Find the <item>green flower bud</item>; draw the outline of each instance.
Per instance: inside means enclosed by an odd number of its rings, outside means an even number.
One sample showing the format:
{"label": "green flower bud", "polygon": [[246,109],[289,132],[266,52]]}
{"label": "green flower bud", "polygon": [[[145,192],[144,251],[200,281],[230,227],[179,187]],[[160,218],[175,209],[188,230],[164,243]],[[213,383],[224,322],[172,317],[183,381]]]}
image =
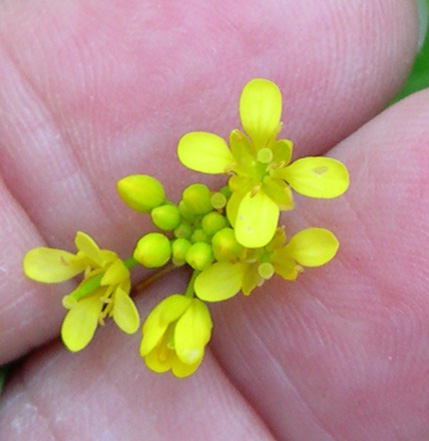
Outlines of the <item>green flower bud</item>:
{"label": "green flower bud", "polygon": [[171,247],[169,239],[163,233],[148,233],[139,240],[132,256],[141,264],[146,267],[151,268],[161,267],[167,263],[171,256]]}
{"label": "green flower bud", "polygon": [[229,186],[227,185],[223,187],[219,190],[220,194],[221,192],[228,200],[232,194],[232,192]]}
{"label": "green flower bud", "polygon": [[179,210],[177,206],[172,204],[165,204],[154,208],[151,212],[151,217],[154,224],[160,229],[166,231],[171,231],[175,229],[179,225],[181,217]]}
{"label": "green flower bud", "polygon": [[207,213],[212,210],[211,199],[211,195],[210,191],[206,185],[202,184],[192,184],[183,191],[182,198],[182,204],[184,208],[195,215],[201,215]]}
{"label": "green flower bud", "polygon": [[203,217],[201,225],[203,229],[209,237],[213,236],[217,232],[223,228],[226,227],[227,223],[225,216],[224,216],[217,212],[210,212]]}
{"label": "green flower bud", "polygon": [[119,180],[117,184],[117,188],[120,196],[125,203],[131,208],[137,211],[148,213],[154,208],[162,204],[165,199],[165,193],[162,184],[156,179],[148,175],[131,175]]}
{"label": "green flower bud", "polygon": [[175,265],[179,266],[184,264],[186,260],[186,254],[191,245],[191,243],[186,239],[182,238],[178,238],[173,241],[171,245],[172,249],[172,251],[173,261]]}
{"label": "green flower bud", "polygon": [[191,241],[192,243],[201,242],[207,242],[208,238],[208,236],[206,232],[203,229],[199,228],[197,229],[195,229],[191,236]]}
{"label": "green flower bud", "polygon": [[193,269],[201,271],[209,267],[213,260],[213,255],[211,246],[205,242],[198,242],[191,245],[186,254],[186,261]]}
{"label": "green flower bud", "polygon": [[197,216],[194,212],[192,212],[191,207],[182,200],[179,203],[178,208],[179,206],[179,211],[182,217],[183,218],[191,222],[193,222],[196,220]]}
{"label": "green flower bud", "polygon": [[221,261],[235,261],[244,258],[246,250],[242,245],[238,243],[235,237],[235,231],[231,228],[223,228],[214,235],[212,239],[212,243],[213,253],[216,260]]}
{"label": "green flower bud", "polygon": [[176,238],[186,238],[186,239],[190,238],[191,234],[192,234],[193,230],[191,226],[188,222],[184,221],[186,222],[181,222],[178,227],[174,230],[174,234]]}

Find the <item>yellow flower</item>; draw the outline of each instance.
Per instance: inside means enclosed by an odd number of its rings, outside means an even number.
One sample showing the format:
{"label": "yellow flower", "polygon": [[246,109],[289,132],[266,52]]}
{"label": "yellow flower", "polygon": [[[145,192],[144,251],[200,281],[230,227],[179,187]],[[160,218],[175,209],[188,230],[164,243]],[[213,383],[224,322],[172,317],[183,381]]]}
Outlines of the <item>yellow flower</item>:
{"label": "yellow flower", "polygon": [[25,274],[30,278],[37,281],[47,283],[57,283],[70,279],[80,273],[84,272],[84,279],[74,291],[63,298],[63,304],[69,311],[66,315],[61,330],[61,334],[64,342],[70,351],[76,352],[86,347],[91,340],[99,324],[104,324],[105,317],[112,317],[117,325],[122,331],[131,334],[137,331],[139,324],[139,315],[135,305],[129,295],[130,289],[129,270],[123,261],[114,252],[107,250],[101,250],[92,238],[85,233],[77,232],[75,240],[77,253],[73,254],[63,250],[41,247],[31,250],[26,254],[23,264]]}
{"label": "yellow flower", "polygon": [[210,314],[205,304],[199,300],[178,294],[174,294],[161,302],[151,311],[143,325],[143,337],[140,348],[140,353],[148,367],[152,370],[159,373],[171,370],[176,377],[185,377],[191,375],[199,366],[203,358],[205,346],[210,339],[212,326]]}
{"label": "yellow flower", "polygon": [[280,211],[293,209],[293,200],[291,188],[306,196],[320,198],[333,198],[342,194],[348,187],[349,179],[347,170],[342,163],[332,158],[320,157],[302,158],[289,165],[292,154],[292,141],[284,139],[276,140],[281,127],[282,100],[280,90],[273,82],[263,79],[254,79],[245,86],[241,95],[239,108],[242,125],[248,136],[238,130],[232,131],[230,135],[230,146],[219,136],[205,132],[193,132],[186,134],[178,143],[178,158],[188,168],[208,174],[233,173],[229,181],[229,186],[233,193],[228,202],[227,209],[228,218],[235,230],[238,242],[249,248],[258,248],[269,244],[276,230]]}
{"label": "yellow flower", "polygon": [[261,285],[276,273],[286,280],[294,281],[303,270],[302,266],[309,267],[322,266],[333,258],[338,250],[339,244],[335,236],[328,230],[321,228],[310,228],[303,230],[292,237],[288,243],[284,245],[286,239],[283,229],[279,228],[271,241],[267,246],[254,250],[250,250],[242,261],[236,262],[226,261],[218,262],[202,272],[195,279],[194,288],[196,295],[202,300],[210,302],[223,301],[236,295],[241,290],[246,296],[256,287]]}

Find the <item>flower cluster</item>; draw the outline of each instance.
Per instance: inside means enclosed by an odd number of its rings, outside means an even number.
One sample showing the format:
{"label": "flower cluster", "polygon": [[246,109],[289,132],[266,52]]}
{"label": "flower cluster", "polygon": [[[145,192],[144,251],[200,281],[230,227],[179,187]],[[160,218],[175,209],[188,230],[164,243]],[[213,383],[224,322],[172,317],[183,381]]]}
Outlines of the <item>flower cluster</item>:
{"label": "flower cluster", "polygon": [[187,377],[197,369],[203,358],[205,348],[211,337],[212,320],[206,303],[224,301],[241,292],[246,296],[276,274],[288,281],[294,281],[304,268],[324,265],[335,256],[339,245],[333,233],[326,229],[317,227],[305,229],[288,238],[285,226],[279,225],[280,212],[294,209],[293,191],[312,198],[334,198],[344,193],[349,185],[348,171],[340,161],[326,157],[305,157],[292,162],[292,141],[277,138],[281,130],[282,97],[279,89],[273,82],[263,79],[254,79],[245,86],[240,99],[239,110],[244,132],[236,129],[231,132],[228,143],[217,135],[206,132],[191,132],[182,137],[178,144],[178,157],[182,164],[192,170],[208,174],[224,174],[228,180],[223,188],[213,190],[201,183],[190,185],[183,190],[181,200],[177,203],[168,200],[162,184],[151,175],[129,175],[118,182],[118,194],[131,209],[148,214],[158,231],[145,234],[137,241],[132,257],[122,261],[113,251],[101,250],[88,235],[78,231],[75,241],[77,253],[41,247],[29,251],[24,259],[24,270],[27,276],[39,282],[51,283],[62,282],[83,272],[83,279],[73,292],[64,297],[62,305],[69,310],[65,317],[61,332],[64,343],[72,352],[85,348],[93,337],[98,324],[102,325],[109,316],[124,333],[134,334],[139,326],[139,313],[130,296],[130,269],[138,265],[159,270],[188,266],[193,271],[185,293],[176,293],[162,300],[148,315],[143,325],[140,354],[149,368],[157,373],[171,370],[176,377]]}
{"label": "flower cluster", "polygon": [[62,338],[69,350],[76,352],[87,346],[94,334],[98,324],[104,324],[105,317],[113,317],[114,321],[121,330],[129,334],[135,333],[139,326],[139,314],[135,305],[130,296],[130,275],[128,267],[132,261],[123,261],[119,259],[116,253],[108,250],[101,250],[91,237],[84,233],[78,232],[75,239],[77,254],[72,254],[63,250],[41,247],[29,251],[24,258],[24,270],[27,276],[39,282],[54,283],[65,281],[80,273],[84,273],[83,280],[74,291],[63,298],[63,306],[69,310],[65,317],[61,331]]}

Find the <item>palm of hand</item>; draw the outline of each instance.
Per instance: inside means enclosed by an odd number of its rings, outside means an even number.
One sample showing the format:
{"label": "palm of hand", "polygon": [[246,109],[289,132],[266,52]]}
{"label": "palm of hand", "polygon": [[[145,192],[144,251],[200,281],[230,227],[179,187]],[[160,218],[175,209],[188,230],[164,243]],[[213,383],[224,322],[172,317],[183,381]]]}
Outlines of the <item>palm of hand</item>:
{"label": "palm of hand", "polygon": [[[139,334],[129,339],[110,326],[101,330],[89,348],[78,356],[70,354],[57,342],[46,344],[57,335],[63,312],[59,300],[69,287],[42,287],[23,278],[21,267],[23,253],[43,240],[51,246],[67,249],[77,229],[96,235],[98,242],[124,256],[130,255],[134,242],[148,224],[144,218],[125,209],[115,192],[115,181],[128,174],[148,172],[162,178],[173,200],[180,192],[177,182],[188,181],[188,171],[177,167],[174,151],[178,138],[189,130],[207,130],[223,134],[238,123],[235,104],[243,83],[256,76],[271,77],[286,91],[283,133],[296,142],[295,155],[323,153],[374,115],[385,104],[406,73],[405,60],[412,60],[414,12],[409,2],[378,1],[369,14],[357,9],[350,15],[330,0],[331,10],[321,10],[317,1],[306,11],[291,11],[291,5],[263,7],[255,1],[237,4],[224,15],[221,4],[195,9],[189,1],[173,7],[129,3],[125,6],[54,3],[33,12],[17,2],[2,6],[0,64],[2,71],[0,164],[3,180],[0,186],[2,263],[1,354],[3,363],[43,345],[17,367],[0,405],[0,434],[6,439],[262,439],[301,440],[428,439],[429,382],[427,376],[428,309],[424,282],[427,259],[423,242],[429,211],[422,201],[427,175],[428,94],[423,92],[383,113],[344,141],[332,153],[350,169],[352,184],[346,196],[328,203],[298,201],[297,215],[284,218],[289,231],[315,225],[331,228],[341,240],[340,254],[326,267],[307,273],[294,285],[275,279],[247,298],[237,297],[213,308],[215,326],[213,342],[202,367],[192,378],[180,381],[168,375],[158,376],[146,370],[138,354]],[[179,273],[152,287],[137,302],[144,315],[158,299],[180,290],[183,284]],[[361,20],[376,35],[369,35]]]}

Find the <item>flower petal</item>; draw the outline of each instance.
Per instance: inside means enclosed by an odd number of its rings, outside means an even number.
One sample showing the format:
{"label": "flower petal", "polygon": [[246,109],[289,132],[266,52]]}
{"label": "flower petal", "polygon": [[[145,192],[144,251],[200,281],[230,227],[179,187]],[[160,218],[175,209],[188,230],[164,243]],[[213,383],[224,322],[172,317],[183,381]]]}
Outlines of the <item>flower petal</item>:
{"label": "flower petal", "polygon": [[222,301],[232,297],[238,293],[241,287],[243,278],[244,271],[246,267],[246,263],[217,262],[199,274],[195,280],[194,288],[197,296],[202,300],[212,302]]}
{"label": "flower petal", "polygon": [[113,314],[113,318],[118,327],[124,332],[128,334],[134,334],[137,330],[139,326],[140,320],[138,311],[132,299],[125,291],[118,287],[115,293],[114,298]]}
{"label": "flower petal", "polygon": [[184,363],[176,356],[175,355],[172,359],[171,365],[172,373],[178,378],[184,378],[189,376],[195,372],[201,363],[202,359],[193,364],[188,364]]}
{"label": "flower petal", "polygon": [[339,247],[339,243],[334,234],[328,230],[321,228],[308,228],[294,235],[286,246],[286,249],[290,257],[297,261],[301,265],[309,267],[315,267],[320,266],[330,261],[335,255]]}
{"label": "flower petal", "polygon": [[124,264],[122,260],[118,259],[111,265],[110,265],[104,274],[100,282],[100,284],[104,286],[109,285],[115,285],[120,283],[123,281],[128,279],[130,274],[129,271]]}
{"label": "flower petal", "polygon": [[293,209],[294,205],[293,196],[290,186],[286,184],[283,180],[278,178],[273,178],[268,176],[264,178],[262,187],[262,191],[266,194],[278,205],[280,210],[287,211]]}
{"label": "flower petal", "polygon": [[248,295],[257,287],[260,280],[260,277],[258,273],[257,268],[258,264],[249,264],[246,269],[243,276],[242,289],[243,294],[247,296]]}
{"label": "flower petal", "polygon": [[243,194],[235,192],[233,192],[230,197],[227,203],[226,210],[227,217],[232,227],[235,227],[235,224],[239,207],[244,196]]}
{"label": "flower petal", "polygon": [[229,141],[231,151],[235,159],[234,170],[236,173],[245,172],[251,167],[255,159],[257,151],[253,151],[255,147],[248,137],[237,129],[230,132]]}
{"label": "flower petal", "polygon": [[209,174],[213,174],[224,173],[226,167],[234,162],[234,158],[225,141],[217,135],[206,132],[189,132],[180,139],[178,146],[178,156],[183,165],[193,170]]}
{"label": "flower petal", "polygon": [[191,305],[177,322],[174,333],[174,348],[179,359],[185,364],[192,365],[201,361],[204,354],[204,348],[210,339],[212,326],[212,321],[207,307],[204,303],[197,299],[193,299]]}
{"label": "flower petal", "polygon": [[294,190],[303,195],[315,198],[325,198],[327,199],[334,198],[342,194],[347,190],[349,183],[349,176],[346,167],[339,161],[332,158],[322,157],[308,157],[299,159],[288,166],[281,171],[282,177],[291,185]]}
{"label": "flower petal", "polygon": [[162,373],[166,372],[171,369],[171,367],[176,357],[174,352],[167,347],[167,343],[163,340],[163,341],[144,357],[145,362],[148,368],[157,373]]}
{"label": "flower petal", "polygon": [[76,262],[76,258],[74,254],[61,250],[44,247],[41,247],[30,250],[25,256],[23,262],[24,273],[30,278],[39,282],[50,283],[58,283],[69,279],[84,271],[85,266]]}
{"label": "flower petal", "polygon": [[76,234],[75,241],[74,241],[77,249],[86,256],[93,260],[97,265],[102,266],[103,260],[101,254],[100,249],[96,243],[88,234],[78,231]]}
{"label": "flower petal", "polygon": [[254,79],[245,86],[241,95],[239,107],[240,116],[242,124],[245,130],[250,136],[258,148],[263,147],[268,139],[272,137],[279,125],[282,108],[282,98],[279,88],[271,81],[264,79]]}
{"label": "flower petal", "polygon": [[235,221],[235,228],[237,241],[244,246],[250,248],[258,248],[267,245],[273,237],[277,227],[279,215],[279,207],[274,201],[262,191],[258,191],[255,195],[251,196],[249,192],[242,200],[238,208],[238,212]]}
{"label": "flower petal", "polygon": [[75,352],[79,351],[85,348],[92,339],[97,327],[100,313],[103,306],[99,295],[93,295],[93,296],[80,300],[67,314],[62,325],[61,334],[63,340],[66,346],[70,351]]}
{"label": "flower petal", "polygon": [[142,331],[143,337],[140,348],[140,356],[146,356],[158,344],[167,329],[168,325],[179,318],[189,306],[191,299],[179,294],[175,294],[168,297],[162,301],[150,312],[143,325]]}
{"label": "flower petal", "polygon": [[271,256],[271,262],[273,265],[276,274],[280,275],[283,279],[291,281],[295,281],[301,268],[294,260],[286,248],[281,248],[279,249],[275,249]]}
{"label": "flower petal", "polygon": [[293,143],[291,140],[285,139],[282,139],[275,141],[272,147],[273,157],[273,163],[281,163],[285,165],[289,163],[292,157]]}

